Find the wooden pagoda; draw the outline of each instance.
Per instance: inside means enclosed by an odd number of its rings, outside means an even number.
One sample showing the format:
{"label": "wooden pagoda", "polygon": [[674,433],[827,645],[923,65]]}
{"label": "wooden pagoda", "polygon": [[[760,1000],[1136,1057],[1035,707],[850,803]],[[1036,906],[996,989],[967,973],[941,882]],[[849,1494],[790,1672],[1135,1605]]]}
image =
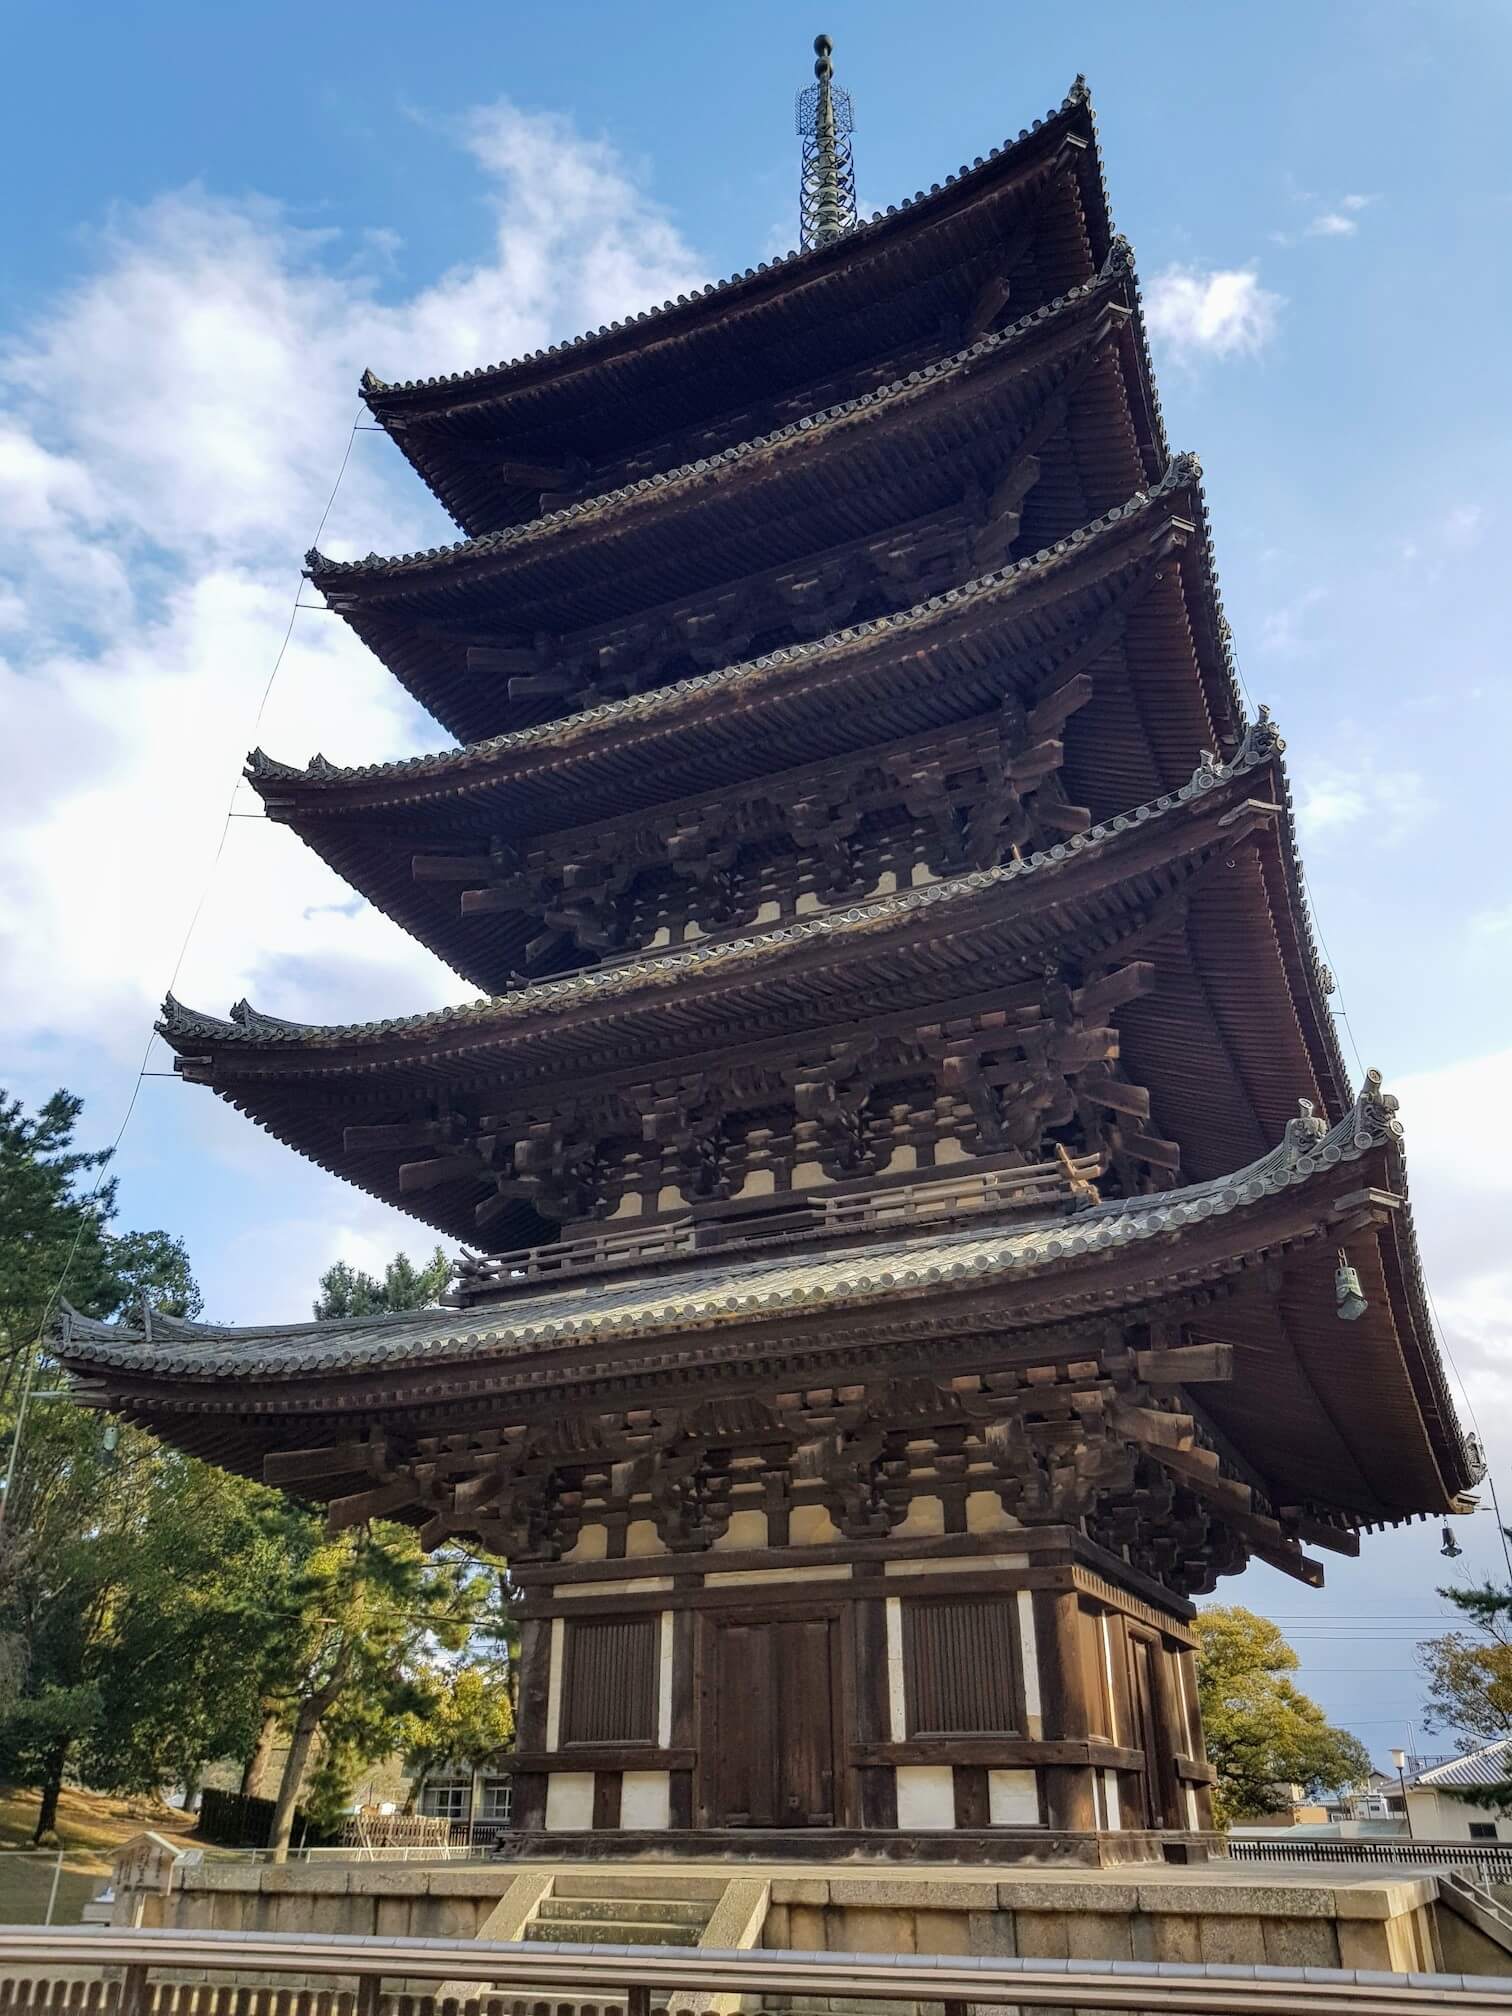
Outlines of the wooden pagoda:
{"label": "wooden pagoda", "polygon": [[163,1319],[118,1329],[67,1316],[58,1346],[83,1395],[210,1459],[327,1504],[335,1529],[384,1515],[504,1553],[523,1606],[517,1845],[561,1854],[649,1840],[701,1851],[1039,1854],[1139,1853],[1210,1824],[1188,1601],[1254,1556],[1316,1584],[1311,1547],[1353,1555],[1362,1527],[1450,1509],[1478,1474],[1449,1402],[1418,1271],[1393,1100],[1347,1082],[1303,900],[1278,733],[1238,697],[1195,461],[1167,449],[1128,246],[1112,232],[1088,93],[1079,80],[1058,112],[910,202],[850,225],[820,181],[812,248],[512,364],[411,384],[363,381],[367,405],[466,535],[444,550],[308,567],[325,599],[462,746],[387,766],[249,762],[265,808],[482,993],[445,1012],[349,1027],[293,1025],[240,1003],[225,1021],[167,1002],[161,1028],[186,1079],[207,1085],[299,1153],[465,1245],[451,1308],[384,1319],[239,1329]]}

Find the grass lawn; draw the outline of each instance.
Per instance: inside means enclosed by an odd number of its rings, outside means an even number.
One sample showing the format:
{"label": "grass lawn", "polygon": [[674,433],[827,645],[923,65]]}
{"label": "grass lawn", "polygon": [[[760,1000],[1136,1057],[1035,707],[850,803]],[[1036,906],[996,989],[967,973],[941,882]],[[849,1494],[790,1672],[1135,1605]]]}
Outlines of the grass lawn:
{"label": "grass lawn", "polygon": [[0,1784],[0,1922],[12,1924],[79,1924],[84,1907],[108,1882],[114,1850],[149,1827],[184,1847],[190,1845],[193,1816],[143,1800],[128,1800],[66,1788],[60,1799],[57,1830],[64,1851],[61,1869],[57,1850],[32,1850],[31,1841],[40,1804],[37,1794]]}
{"label": "grass lawn", "polygon": [[[111,1851],[149,1828],[184,1846],[192,1845],[194,1817],[148,1799],[124,1799],[65,1787],[60,1797],[56,1830],[64,1849],[100,1849]],[[40,1804],[37,1793],[0,1784],[0,1849],[31,1847]]]}

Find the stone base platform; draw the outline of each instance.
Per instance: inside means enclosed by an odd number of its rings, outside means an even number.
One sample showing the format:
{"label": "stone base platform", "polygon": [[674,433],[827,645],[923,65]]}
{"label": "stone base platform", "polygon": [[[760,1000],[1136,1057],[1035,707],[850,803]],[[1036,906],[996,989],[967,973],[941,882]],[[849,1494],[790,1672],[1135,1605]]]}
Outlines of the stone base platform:
{"label": "stone base platform", "polygon": [[1218,1833],[1126,1830],[1096,1833],[1039,1828],[931,1831],[807,1829],[633,1831],[620,1829],[575,1832],[522,1830],[503,1836],[495,1853],[502,1860],[540,1865],[585,1862],[684,1865],[808,1865],[889,1864],[1092,1869],[1133,1865],[1205,1863],[1223,1851],[1223,1837]]}
{"label": "stone base platform", "polygon": [[[646,1943],[656,1943],[656,1919],[698,1928],[697,1944],[781,1949],[1254,1963],[1415,1971],[1438,1969],[1451,1942],[1456,1969],[1506,1972],[1508,1954],[1488,1941],[1476,1966],[1466,1947],[1470,1929],[1441,1910],[1436,1876],[1301,1867],[1257,1881],[1252,1870],[1214,1861],[1186,1868],[1149,1864],[1120,1870],[993,1863],[865,1869],[852,1864],[802,1867],[772,1860],[653,1861],[604,1856],[516,1864],[389,1862],[329,1857],[279,1867],[238,1860],[174,1858],[164,1842],[167,1857],[123,1856],[117,1879],[116,1921],[222,1930],[347,1933],[397,1937],[540,1938],[552,1919],[647,1927]],[[657,1912],[657,1901],[699,1902],[700,1911]]]}

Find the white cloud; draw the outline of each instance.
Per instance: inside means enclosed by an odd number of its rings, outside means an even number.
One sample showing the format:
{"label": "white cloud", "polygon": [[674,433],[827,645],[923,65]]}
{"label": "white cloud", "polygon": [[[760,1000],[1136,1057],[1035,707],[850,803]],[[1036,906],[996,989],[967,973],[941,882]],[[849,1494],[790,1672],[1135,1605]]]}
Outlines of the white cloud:
{"label": "white cloud", "polygon": [[1512,1419],[1512,1365],[1506,1343],[1512,1332],[1512,1260],[1508,1257],[1505,1228],[1512,1201],[1512,1168],[1500,1159],[1466,1152],[1490,1087],[1506,1082],[1512,1063],[1511,1050],[1459,1062],[1387,1084],[1400,1098],[1414,1213],[1428,1278],[1448,1349],[1470,1392],[1476,1415],[1502,1463],[1512,1454],[1512,1434],[1502,1425]]}
{"label": "white cloud", "polygon": [[1458,550],[1475,543],[1479,536],[1484,515],[1482,507],[1477,504],[1468,504],[1452,508],[1443,521],[1442,536],[1445,545]]}
{"label": "white cloud", "polygon": [[1307,235],[1318,237],[1343,237],[1356,235],[1359,228],[1357,217],[1344,211],[1325,211],[1316,215],[1307,226]]}
{"label": "white cloud", "polygon": [[[300,566],[342,457],[364,363],[386,376],[419,376],[512,356],[702,284],[696,259],[605,143],[581,139],[565,122],[499,105],[473,112],[455,135],[485,183],[492,228],[483,255],[397,301],[390,296],[393,243],[381,230],[351,243],[294,227],[276,206],[188,189],[113,218],[95,242],[90,270],[0,353],[0,704],[17,762],[0,847],[0,1003],[15,1055],[33,1055],[55,1038],[103,1040],[120,1060],[138,1052],[202,885],[249,739],[286,755],[373,761],[445,742],[334,616],[300,614],[265,719],[253,734],[253,716],[287,620]],[[177,992],[215,1010],[245,992],[277,1012],[321,1020],[408,1010],[469,992],[278,827],[235,819]],[[337,554],[410,548],[448,535],[420,485],[381,436],[359,434],[324,543]]]}
{"label": "white cloud", "polygon": [[1434,810],[1434,801],[1421,776],[1412,770],[1336,769],[1314,765],[1294,781],[1298,827],[1306,838],[1319,840],[1369,819],[1374,838],[1383,845],[1403,840],[1420,829]]}
{"label": "white cloud", "polygon": [[1204,358],[1256,354],[1274,337],[1282,298],[1262,287],[1253,268],[1209,269],[1173,264],[1157,274],[1145,289],[1146,313],[1151,333],[1179,363],[1191,363]]}
{"label": "white cloud", "polygon": [[1260,648],[1268,653],[1293,656],[1313,649],[1313,641],[1309,634],[1308,621],[1313,611],[1326,600],[1326,592],[1321,586],[1313,585],[1299,592],[1288,601],[1275,603],[1262,616],[1260,628]]}

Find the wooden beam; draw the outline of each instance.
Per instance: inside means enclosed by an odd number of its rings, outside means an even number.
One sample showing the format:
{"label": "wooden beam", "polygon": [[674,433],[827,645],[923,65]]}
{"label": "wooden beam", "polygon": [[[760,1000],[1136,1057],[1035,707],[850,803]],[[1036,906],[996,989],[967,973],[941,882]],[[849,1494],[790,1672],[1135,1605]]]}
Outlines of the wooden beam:
{"label": "wooden beam", "polygon": [[456,1139],[456,1125],[451,1119],[432,1121],[410,1121],[370,1125],[352,1125],[343,1129],[343,1148],[349,1153],[386,1149],[406,1150],[450,1145]]}
{"label": "wooden beam", "polygon": [[540,669],[541,655],[535,645],[470,645],[466,651],[467,670],[472,673],[506,676],[535,672]]}
{"label": "wooden beam", "polygon": [[1322,1564],[1299,1552],[1283,1547],[1276,1548],[1255,1540],[1250,1540],[1250,1551],[1258,1559],[1312,1588],[1324,1587],[1325,1572]]}
{"label": "wooden beam", "polygon": [[1117,1429],[1153,1453],[1189,1450],[1193,1444],[1196,1425],[1190,1415],[1119,1403],[1113,1412]]}
{"label": "wooden beam", "polygon": [[331,1501],[327,1509],[327,1532],[333,1535],[374,1518],[410,1506],[416,1502],[416,1487],[411,1479],[399,1478],[352,1495],[340,1497]]}
{"label": "wooden beam", "polygon": [[370,1471],[375,1461],[382,1461],[384,1444],[381,1438],[377,1441],[348,1440],[317,1448],[271,1452],[263,1459],[263,1480],[270,1486],[278,1487],[329,1476]]}
{"label": "wooden beam", "polygon": [[1038,737],[1059,732],[1070,715],[1089,703],[1093,696],[1094,682],[1087,672],[1075,672],[1043,697],[1028,713],[1027,724],[1031,736]]}
{"label": "wooden beam", "polygon": [[434,1157],[426,1161],[400,1164],[399,1175],[401,1193],[409,1194],[428,1191],[450,1182],[467,1178],[481,1178],[485,1172],[483,1163],[475,1153],[461,1153]]}
{"label": "wooden beam", "polygon": [[496,465],[498,474],[505,483],[535,490],[573,492],[581,486],[585,472],[585,465],[577,457],[567,457],[557,461],[533,460],[522,457],[505,457]]}
{"label": "wooden beam", "polygon": [[1282,1508],[1282,1516],[1287,1524],[1295,1527],[1300,1539],[1349,1558],[1357,1558],[1360,1552],[1359,1534],[1352,1530],[1333,1526],[1291,1509]]}
{"label": "wooden beam", "polygon": [[1140,1379],[1150,1385],[1181,1385],[1231,1382],[1234,1376],[1234,1347],[1227,1343],[1201,1343],[1192,1345],[1164,1347],[1137,1351],[1135,1355],[1136,1370]]}
{"label": "wooden beam", "polygon": [[412,859],[412,879],[421,883],[488,882],[497,871],[490,855],[483,854],[461,857],[430,854],[417,854]]}

